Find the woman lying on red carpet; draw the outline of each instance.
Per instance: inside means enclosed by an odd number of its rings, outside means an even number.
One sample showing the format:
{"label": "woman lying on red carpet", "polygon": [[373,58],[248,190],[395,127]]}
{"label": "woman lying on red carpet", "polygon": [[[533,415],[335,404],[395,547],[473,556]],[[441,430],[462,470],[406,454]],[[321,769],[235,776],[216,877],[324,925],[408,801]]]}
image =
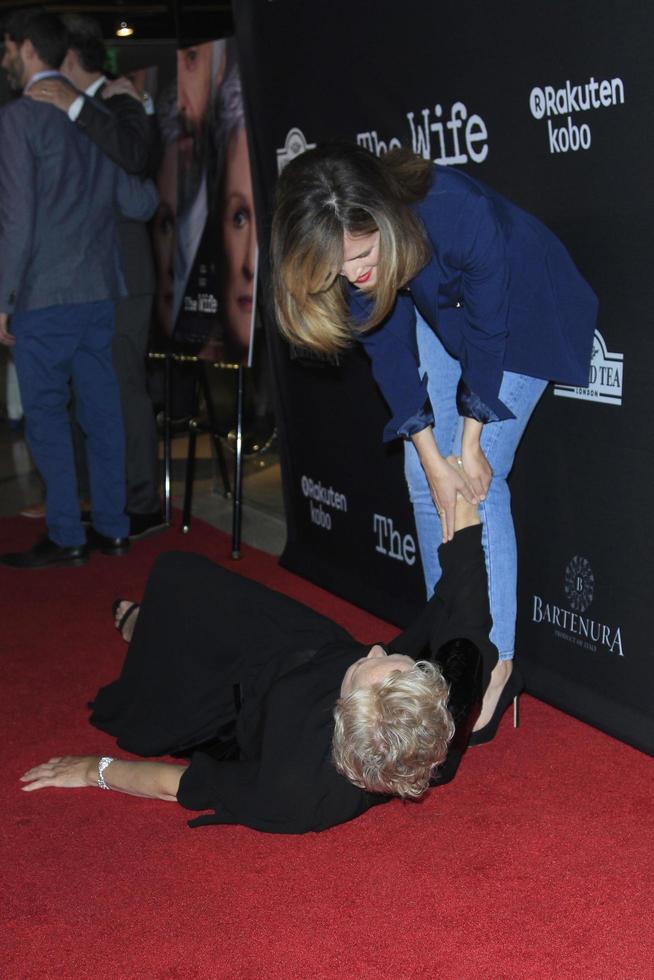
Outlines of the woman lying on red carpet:
{"label": "woman lying on red carpet", "polygon": [[[417,800],[432,785],[451,780],[467,742],[498,653],[487,637],[491,628],[480,524],[475,508],[461,499],[457,507],[457,534],[439,549],[443,573],[434,596],[414,623],[387,646],[364,647],[338,625],[289,598],[224,569],[199,556],[173,552],[160,556],[151,573],[142,604],[125,617],[130,604],[120,603],[115,617],[130,645],[120,678],[99,691],[92,706],[91,724],[115,736],[121,748],[142,756],[177,755],[190,758],[189,764],[126,761],[105,757],[57,757],[28,771],[22,778],[27,791],[49,787],[93,787],[175,802],[193,811],[212,810],[189,824],[236,823],[269,832],[298,833],[321,830],[353,818],[395,796]],[[473,734],[474,741],[489,740],[506,705],[500,701],[489,725]]]}

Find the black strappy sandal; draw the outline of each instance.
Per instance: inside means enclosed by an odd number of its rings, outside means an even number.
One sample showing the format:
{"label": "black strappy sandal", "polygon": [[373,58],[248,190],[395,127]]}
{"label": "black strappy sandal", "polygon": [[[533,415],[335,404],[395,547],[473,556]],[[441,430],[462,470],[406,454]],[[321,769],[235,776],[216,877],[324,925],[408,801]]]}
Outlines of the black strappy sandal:
{"label": "black strappy sandal", "polygon": [[115,620],[120,604],[128,600],[121,598],[116,598],[112,604],[112,611],[115,627],[121,635],[122,638],[127,642],[123,634],[123,630],[133,613],[140,608],[140,603],[131,603],[117,622]]}

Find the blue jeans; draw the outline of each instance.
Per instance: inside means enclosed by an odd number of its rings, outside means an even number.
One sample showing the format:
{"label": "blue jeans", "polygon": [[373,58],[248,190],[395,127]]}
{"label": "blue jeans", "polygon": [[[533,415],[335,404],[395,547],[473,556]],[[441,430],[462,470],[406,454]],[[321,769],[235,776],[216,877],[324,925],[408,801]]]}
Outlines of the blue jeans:
{"label": "blue jeans", "polygon": [[[514,414],[516,418],[484,425],[481,439],[481,447],[493,470],[493,476],[485,502],[479,506],[483,526],[482,537],[488,575],[490,607],[493,623],[490,638],[497,648],[501,659],[511,659],[514,653],[517,598],[517,550],[507,480],[519,442],[532,412],[548,383],[541,380],[505,371],[499,396]],[[457,412],[455,395],[461,372],[460,362],[449,355],[432,328],[416,313],[421,374],[428,374],[428,390],[435,417],[434,435],[440,453],[444,456],[460,453],[463,422]],[[405,472],[413,507],[428,597],[432,594],[441,574],[437,550],[441,540],[441,524],[417,452],[411,441],[407,440],[405,447]]]}
{"label": "blue jeans", "polygon": [[79,498],[68,410],[71,381],[74,390],[77,418],[85,435],[90,478],[93,525],[97,531],[111,537],[123,537],[129,533],[129,523],[124,513],[125,493],[124,432],[119,390],[112,364],[112,343],[114,331],[114,307],[111,301],[61,305],[12,315],[10,328],[16,339],[14,355],[26,420],[26,438],[35,463],[46,485],[46,522],[50,539],[64,547],[82,545],[86,537],[80,518]]}

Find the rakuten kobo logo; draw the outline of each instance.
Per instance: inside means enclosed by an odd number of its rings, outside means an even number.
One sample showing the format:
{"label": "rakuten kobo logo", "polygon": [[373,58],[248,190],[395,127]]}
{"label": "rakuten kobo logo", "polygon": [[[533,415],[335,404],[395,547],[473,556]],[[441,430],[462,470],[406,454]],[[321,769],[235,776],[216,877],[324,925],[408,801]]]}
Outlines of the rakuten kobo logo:
{"label": "rakuten kobo logo", "polygon": [[537,121],[546,118],[547,122],[548,141],[550,153],[557,154],[589,149],[593,140],[589,122],[578,123],[574,114],[592,111],[624,104],[624,84],[621,78],[597,80],[592,76],[586,83],[573,83],[567,79],[559,89],[550,85],[532,88],[529,98],[530,112]]}
{"label": "rakuten kobo logo", "polygon": [[304,497],[309,498],[309,516],[312,523],[328,531],[332,531],[332,515],[330,511],[342,512],[346,513],[348,509],[347,495],[337,492],[332,486],[326,487],[320,481],[316,481],[306,475],[302,475],[300,483],[302,493]]}

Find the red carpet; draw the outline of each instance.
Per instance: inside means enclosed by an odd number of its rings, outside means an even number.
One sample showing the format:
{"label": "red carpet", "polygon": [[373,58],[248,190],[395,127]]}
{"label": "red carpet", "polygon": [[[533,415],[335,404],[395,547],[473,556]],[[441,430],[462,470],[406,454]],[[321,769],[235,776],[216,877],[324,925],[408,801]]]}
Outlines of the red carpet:
{"label": "red carpet", "polygon": [[[114,596],[138,597],[155,554],[168,549],[195,550],[305,601],[336,618],[364,640],[388,639],[393,629],[277,567],[273,558],[248,548],[240,564],[229,561],[229,539],[197,520],[186,538],[174,530],[137,545],[126,559],[95,556],[86,568],[23,572],[0,569],[4,690],[2,760],[4,926],[0,935],[0,976],[5,977],[223,979],[356,978],[650,978],[654,976],[652,928],[654,795],[652,759],[528,697],[523,698],[521,728],[514,733],[507,716],[494,743],[469,751],[455,781],[419,804],[392,803],[320,836],[278,837],[229,826],[188,830],[182,808],[89,789],[20,793],[18,775],[54,754],[112,753],[113,741],[87,724],[86,700],[118,671],[125,648],[111,625],[110,604]],[[4,550],[29,546],[38,532],[34,521],[0,520],[0,547]]]}

